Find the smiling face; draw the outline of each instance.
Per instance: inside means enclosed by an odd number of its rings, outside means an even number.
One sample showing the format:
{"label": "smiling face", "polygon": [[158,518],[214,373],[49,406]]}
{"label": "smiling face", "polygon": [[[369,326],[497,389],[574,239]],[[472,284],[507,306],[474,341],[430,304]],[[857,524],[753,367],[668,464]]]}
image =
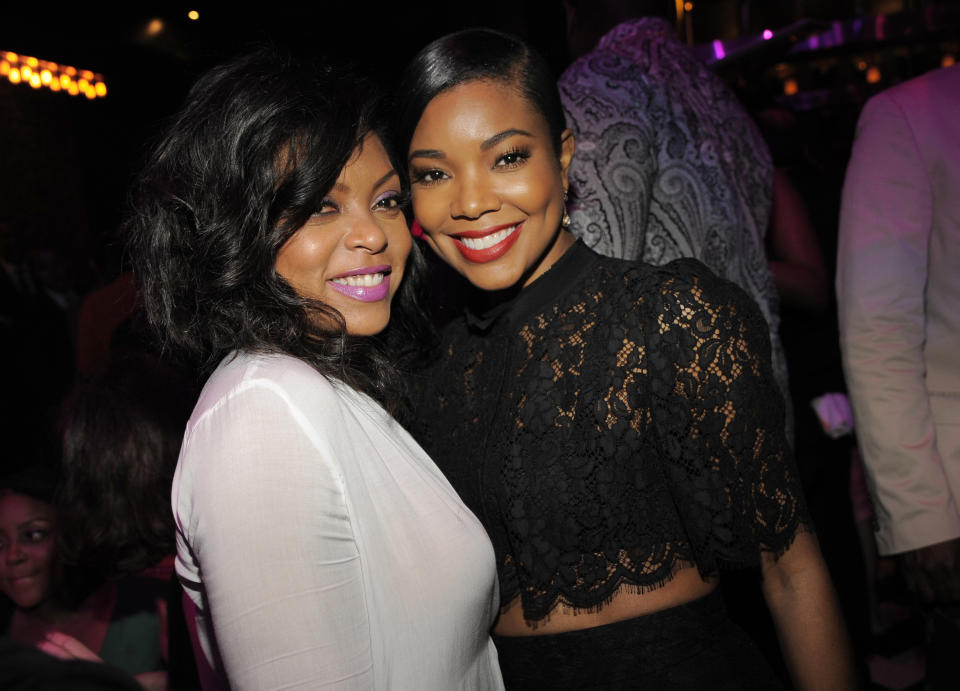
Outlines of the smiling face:
{"label": "smiling face", "polygon": [[354,335],[373,335],[383,330],[389,321],[391,300],[402,280],[405,263],[413,243],[401,209],[402,191],[398,177],[378,136],[369,135],[344,168],[336,183],[324,200],[320,211],[290,237],[279,251],[275,266],[277,272],[302,296],[318,300],[339,311],[346,323],[347,333]]}
{"label": "smiling face", "polygon": [[51,597],[55,559],[54,530],[54,511],[48,504],[24,495],[4,491],[0,496],[0,590],[13,601],[16,606],[26,609],[33,608],[47,601]]}
{"label": "smiling face", "polygon": [[514,86],[502,81],[478,80],[464,83],[438,94],[426,107],[412,136],[409,153],[414,212],[434,251],[478,288],[490,291],[528,285],[558,260],[574,241],[573,235],[561,228],[568,168],[573,152],[573,137],[569,130],[564,131],[559,159],[545,118]]}

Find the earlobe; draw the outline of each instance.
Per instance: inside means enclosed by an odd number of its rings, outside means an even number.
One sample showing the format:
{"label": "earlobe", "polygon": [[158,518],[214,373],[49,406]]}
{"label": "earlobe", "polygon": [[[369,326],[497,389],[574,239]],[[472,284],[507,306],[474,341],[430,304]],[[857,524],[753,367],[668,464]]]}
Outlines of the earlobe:
{"label": "earlobe", "polygon": [[575,150],[575,139],[573,131],[569,128],[564,130],[561,136],[561,149],[559,158],[563,185],[566,191],[569,183],[569,170]]}

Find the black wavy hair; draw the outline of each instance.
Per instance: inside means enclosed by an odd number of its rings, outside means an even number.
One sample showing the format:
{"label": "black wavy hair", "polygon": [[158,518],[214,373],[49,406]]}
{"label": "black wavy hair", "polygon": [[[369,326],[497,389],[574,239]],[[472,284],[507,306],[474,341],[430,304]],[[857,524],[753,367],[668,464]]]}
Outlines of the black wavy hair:
{"label": "black wavy hair", "polygon": [[[410,347],[424,328],[416,284],[424,261],[415,247],[403,282],[394,301],[392,326],[378,339],[349,337],[341,314],[322,302],[299,296],[274,269],[280,247],[316,212],[350,157],[368,134],[377,134],[391,152],[389,127],[380,101],[370,85],[347,69],[308,65],[275,48],[265,48],[212,69],[198,80],[148,161],[132,193],[133,216],[128,223],[129,250],[149,323],[158,333],[165,347],[207,372],[232,350],[285,353],[306,361],[324,375],[339,379],[379,400],[393,414],[401,411],[403,399],[403,379],[384,352],[384,342]],[[406,193],[406,175],[400,179]]]}
{"label": "black wavy hair", "polygon": [[522,40],[513,35],[486,28],[471,28],[448,34],[430,43],[418,53],[406,67],[395,94],[396,108],[398,112],[397,144],[400,148],[398,156],[406,171],[406,160],[410,142],[421,116],[431,100],[444,91],[474,80],[492,80],[516,89],[547,121],[556,152],[559,157],[566,122],[555,77],[546,61]]}

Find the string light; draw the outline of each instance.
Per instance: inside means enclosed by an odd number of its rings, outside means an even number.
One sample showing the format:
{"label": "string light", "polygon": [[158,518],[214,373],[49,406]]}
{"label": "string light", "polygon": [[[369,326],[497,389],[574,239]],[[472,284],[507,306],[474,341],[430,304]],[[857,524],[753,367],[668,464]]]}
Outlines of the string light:
{"label": "string light", "polygon": [[26,84],[35,89],[47,88],[55,92],[65,92],[75,96],[82,93],[90,100],[107,96],[107,88],[102,75],[88,70],[79,70],[74,67],[19,54],[11,51],[0,51],[0,78],[5,78],[12,84]]}
{"label": "string light", "polygon": [[192,10],[188,12],[188,18],[191,20],[195,21],[199,19],[199,12],[195,10]]}

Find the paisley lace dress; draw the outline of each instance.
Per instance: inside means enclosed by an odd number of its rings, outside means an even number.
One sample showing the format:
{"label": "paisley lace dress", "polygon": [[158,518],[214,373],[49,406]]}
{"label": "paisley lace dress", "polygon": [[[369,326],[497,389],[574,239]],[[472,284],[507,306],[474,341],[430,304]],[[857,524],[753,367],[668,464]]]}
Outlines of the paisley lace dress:
{"label": "paisley lace dress", "polygon": [[[715,276],[696,260],[682,259],[661,267],[603,257],[578,242],[544,275],[512,299],[482,314],[468,313],[446,327],[439,355],[415,385],[418,407],[414,433],[488,531],[496,551],[502,605],[520,597],[526,620],[541,621],[559,602],[585,611],[601,609],[621,587],[641,592],[661,587],[682,568],[697,568],[704,577],[731,568],[758,564],[763,551],[781,555],[809,523],[783,431],[784,403],[771,376],[768,331],[759,310],[740,288]],[[593,659],[596,652],[585,649],[570,662],[573,669]],[[507,687],[524,688],[504,665]],[[659,639],[672,635],[661,620],[654,632]]]}

